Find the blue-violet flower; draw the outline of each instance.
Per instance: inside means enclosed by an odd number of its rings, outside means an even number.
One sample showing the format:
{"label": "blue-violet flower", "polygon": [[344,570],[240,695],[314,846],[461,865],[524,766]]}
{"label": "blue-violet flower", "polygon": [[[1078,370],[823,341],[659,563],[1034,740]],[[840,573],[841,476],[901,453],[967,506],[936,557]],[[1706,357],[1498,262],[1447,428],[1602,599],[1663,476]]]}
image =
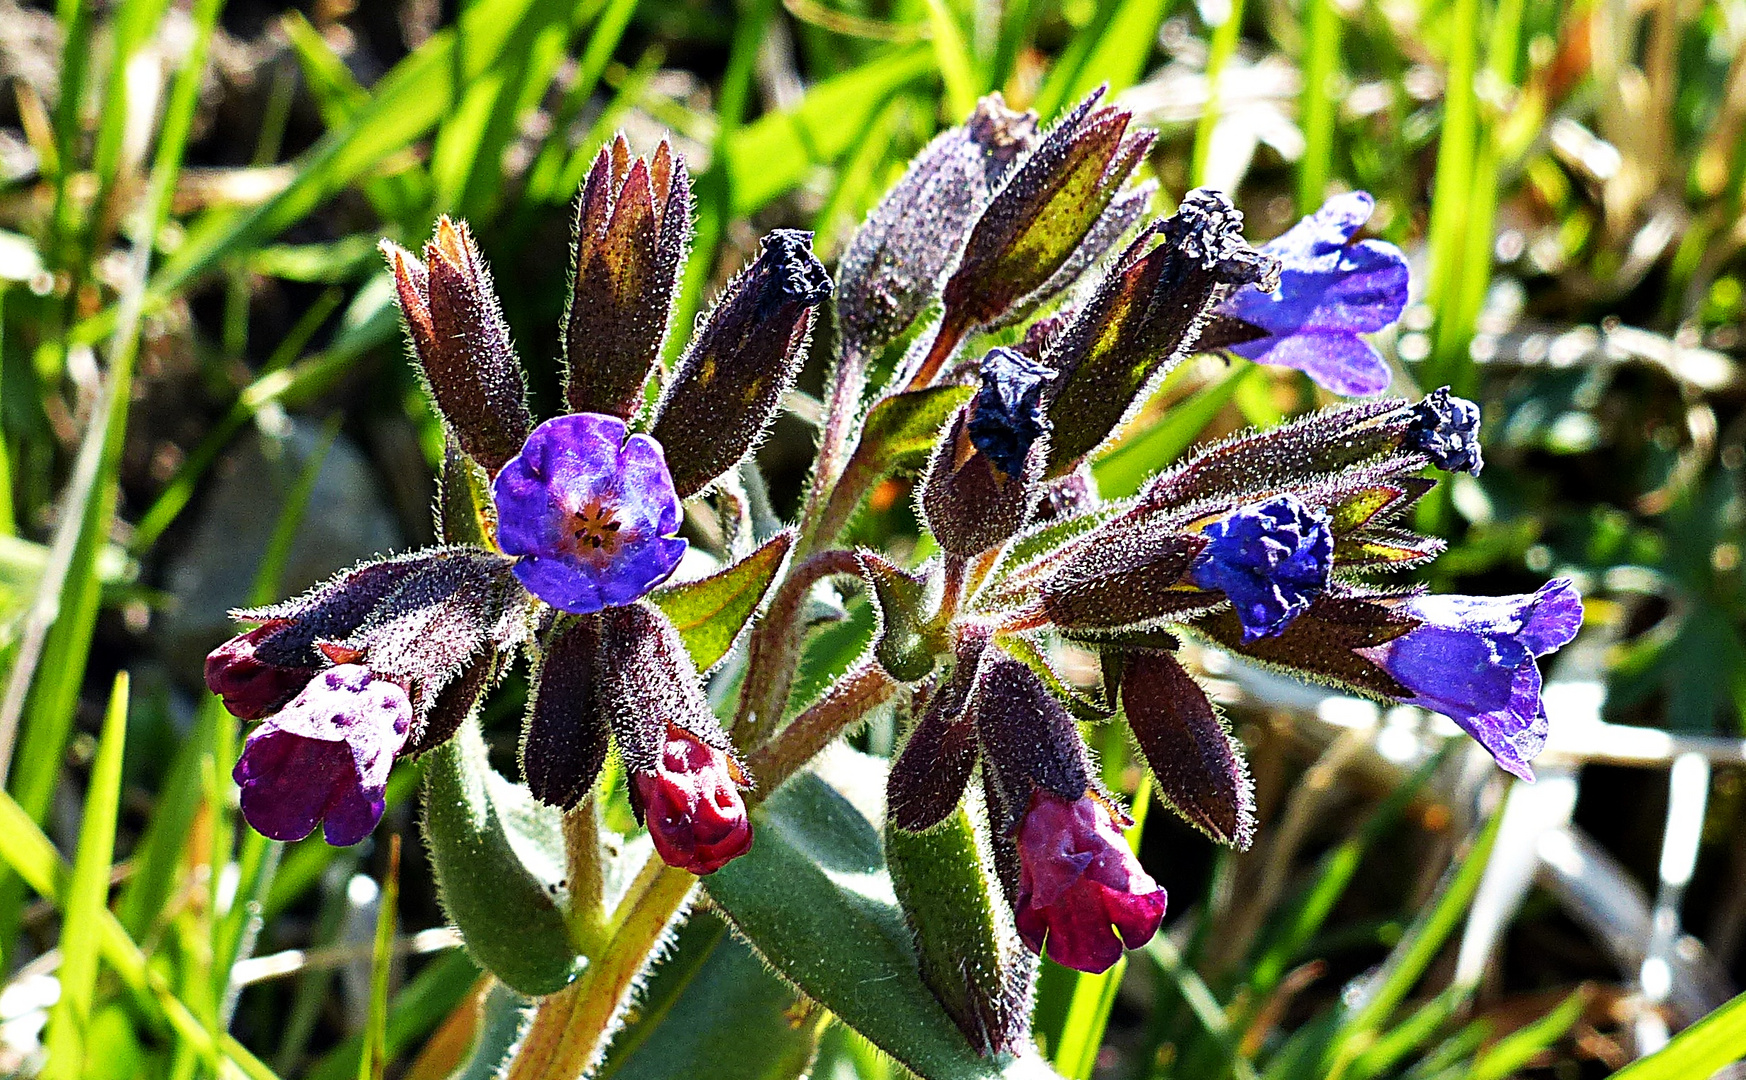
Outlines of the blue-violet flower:
{"label": "blue-violet flower", "polygon": [[1042,406],[1042,394],[1055,373],[1043,363],[1011,349],[998,347],[991,350],[981,361],[981,388],[975,397],[966,428],[971,443],[984,453],[1006,476],[1023,478],[1025,471],[1025,461],[1033,444],[1045,432],[1047,423]]}
{"label": "blue-violet flower", "polygon": [[406,740],[414,713],[405,689],[391,680],[376,677],[360,664],[344,664],[327,669],[315,678],[279,712],[263,722],[249,738],[232,774],[239,786],[243,817],[260,833],[274,840],[291,841],[306,837],[320,822],[327,842],[339,847],[358,843],[372,831],[383,813],[386,782],[396,754]]}
{"label": "blue-violet flower", "polygon": [[1530,763],[1547,741],[1548,721],[1540,695],[1542,682],[1536,660],[1573,640],[1584,616],[1580,598],[1569,579],[1557,579],[1531,594],[1496,597],[1429,595],[1406,600],[1401,607],[1424,623],[1399,638],[1359,652],[1379,665],[1413,694],[1406,701],[1447,715],[1488,750],[1502,768],[1528,781],[1534,776]]}
{"label": "blue-violet flower", "polygon": [[1209,541],[1188,574],[1199,588],[1223,591],[1234,606],[1246,642],[1279,634],[1327,587],[1335,542],[1326,516],[1288,493],[1242,507],[1202,529]]}
{"label": "blue-violet flower", "polygon": [[1326,389],[1349,397],[1376,393],[1387,387],[1391,374],[1382,359],[1359,334],[1381,330],[1399,318],[1408,296],[1408,268],[1404,256],[1394,245],[1375,240],[1349,242],[1371,215],[1375,201],[1364,191],[1335,196],[1288,231],[1259,249],[1280,259],[1282,267],[1278,288],[1269,294],[1251,286],[1237,290],[1218,310],[1266,331],[1266,336],[1229,346],[1230,351],[1260,363],[1287,366],[1301,370]]}
{"label": "blue-violet flower", "polygon": [[1124,947],[1139,948],[1156,933],[1166,909],[1166,892],[1143,869],[1104,805],[1088,794],[1072,802],[1042,788],[1036,791],[1018,832],[1019,882],[1015,906],[1015,926],[1028,948],[1065,966],[1088,973],[1104,972],[1120,958]]}
{"label": "blue-violet flower", "polygon": [[686,541],[673,535],[679,529],[681,508],[660,444],[646,434],[628,434],[624,420],[606,414],[580,413],[550,419],[534,430],[518,454],[507,462],[493,483],[500,545],[505,554],[520,557],[513,571],[529,591],[553,607],[579,614],[634,602],[672,574],[686,549]]}
{"label": "blue-violet flower", "polygon": [[1483,464],[1479,435],[1481,419],[1479,406],[1472,401],[1452,395],[1447,385],[1434,391],[1412,407],[1412,417],[1407,432],[1406,445],[1425,453],[1437,467],[1450,472],[1466,471],[1475,476],[1480,474]]}

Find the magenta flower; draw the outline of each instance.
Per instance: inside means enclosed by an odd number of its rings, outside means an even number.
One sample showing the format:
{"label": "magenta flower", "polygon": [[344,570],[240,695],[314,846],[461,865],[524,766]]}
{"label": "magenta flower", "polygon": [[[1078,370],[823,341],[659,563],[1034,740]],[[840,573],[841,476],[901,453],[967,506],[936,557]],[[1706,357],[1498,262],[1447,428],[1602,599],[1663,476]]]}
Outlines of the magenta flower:
{"label": "magenta flower", "polygon": [[377,677],[358,664],[331,667],[315,678],[282,710],[260,725],[249,738],[232,774],[240,787],[243,816],[259,833],[281,842],[301,839],[322,822],[327,843],[342,847],[357,843],[371,832],[383,814],[385,788],[390,768],[410,729],[413,711],[405,690],[393,681]]}
{"label": "magenta flower", "polygon": [[682,511],[659,443],[646,434],[628,435],[624,420],[604,414],[581,413],[551,419],[534,430],[518,454],[507,462],[494,481],[499,543],[506,554],[520,557],[513,572],[530,592],[555,608],[579,614],[631,603],[665,580],[678,565],[687,543],[676,537]]}
{"label": "magenta flower", "polygon": [[1230,351],[1260,363],[1298,368],[1327,390],[1352,397],[1385,390],[1391,378],[1385,362],[1359,334],[1382,330],[1399,318],[1408,297],[1408,268],[1404,256],[1394,245],[1374,240],[1350,242],[1374,210],[1374,199],[1364,191],[1335,196],[1288,231],[1259,249],[1280,259],[1282,269],[1277,289],[1267,294],[1252,286],[1239,288],[1217,311],[1257,328],[1263,335],[1227,347]]}
{"label": "magenta flower", "polygon": [[1387,643],[1358,651],[1375,662],[1413,694],[1404,701],[1447,715],[1491,753],[1501,767],[1526,781],[1535,778],[1530,763],[1545,745],[1549,725],[1541,698],[1542,679],[1535,660],[1571,642],[1581,626],[1583,611],[1580,598],[1569,579],[1557,579],[1532,594],[1497,597],[1438,595],[1415,597],[1400,605],[1424,624]]}
{"label": "magenta flower", "polygon": [[734,768],[726,753],[673,724],[669,725],[662,753],[653,771],[632,773],[633,788],[658,854],[668,865],[700,875],[712,873],[750,849],[753,834]]}
{"label": "magenta flower", "polygon": [[210,653],[205,660],[205,681],[212,692],[219,697],[227,710],[239,719],[259,719],[281,707],[307,685],[318,670],[314,664],[303,666],[272,663],[258,655],[259,645],[289,624],[287,620],[269,620],[256,628],[231,638]]}
{"label": "magenta flower", "polygon": [[1327,588],[1335,543],[1327,517],[1289,493],[1242,507],[1201,530],[1210,539],[1189,574],[1194,583],[1204,589],[1223,591],[1235,609],[1246,642],[1279,634]]}
{"label": "magenta flower", "polygon": [[1018,832],[1019,884],[1016,906],[1016,927],[1029,949],[1068,967],[1095,974],[1106,970],[1120,958],[1123,947],[1140,948],[1157,930],[1166,909],[1166,894],[1138,863],[1104,805],[1088,795],[1072,802],[1039,787]]}

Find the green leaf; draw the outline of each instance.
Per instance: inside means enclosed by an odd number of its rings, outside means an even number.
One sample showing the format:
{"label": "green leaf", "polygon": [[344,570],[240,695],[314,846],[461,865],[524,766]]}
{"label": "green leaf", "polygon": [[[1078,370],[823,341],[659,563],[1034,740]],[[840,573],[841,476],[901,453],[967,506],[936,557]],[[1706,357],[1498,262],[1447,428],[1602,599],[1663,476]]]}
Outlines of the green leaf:
{"label": "green leaf", "polygon": [[525,787],[508,782],[491,768],[476,724],[468,722],[455,737],[427,754],[424,832],[443,907],[477,961],[511,987],[532,997],[552,993],[568,985],[586,968],[586,961],[572,942],[559,902],[566,866],[561,817],[556,809],[535,803]]}
{"label": "green leaf", "polygon": [[526,999],[494,980],[479,1007],[479,1018],[473,1041],[460,1065],[450,1075],[448,1080],[496,1080],[501,1074],[503,1064],[524,1035],[530,1016]]}
{"label": "green leaf", "polygon": [[638,1021],[618,1034],[609,1058],[596,1075],[596,1080],[667,1080],[674,1077],[707,1076],[712,1080],[790,1080],[803,1074],[812,1061],[828,1012],[801,1005],[793,988],[774,975],[744,943],[728,935],[725,922],[711,913],[699,912],[679,932],[672,954],[656,969],[638,1006]]}
{"label": "green leaf", "polygon": [[885,1052],[927,1080],[1050,1074],[1038,1059],[992,1060],[977,1055],[919,977],[916,955],[883,860],[879,831],[836,789],[815,774],[805,772],[784,785],[754,813],[757,840],[750,852],[704,880],[708,892],[736,927],[777,971]]}
{"label": "green leaf", "polygon": [[[385,1042],[385,1059],[392,1061],[418,1043],[466,999],[479,975],[479,969],[463,950],[454,950],[431,961],[396,994],[388,1013]],[[304,1080],[349,1080],[357,1075],[363,1044],[362,1036],[352,1036],[336,1047],[304,1073]]]}
{"label": "green leaf", "polygon": [[60,995],[51,1015],[46,1043],[50,1055],[43,1076],[56,1080],[79,1077],[85,1068],[101,937],[99,923],[106,909],[122,780],[122,766],[129,695],[129,675],[125,671],[116,676],[88,787],[60,939],[62,959],[58,974]]}
{"label": "green leaf", "polygon": [[1663,1049],[1622,1069],[1613,1075],[1613,1080],[1684,1080],[1710,1076],[1721,1067],[1746,1057],[1746,993],[1734,998],[1678,1035]]}
{"label": "green leaf", "polygon": [[869,490],[887,473],[916,471],[924,465],[939,436],[939,432],[959,406],[975,394],[972,387],[942,386],[891,395],[873,406],[866,417],[859,440],[820,518],[817,541],[828,544],[852,517]]}
{"label": "green leaf", "polygon": [[912,576],[872,552],[863,552],[860,556],[863,575],[871,586],[879,614],[879,628],[875,643],[875,654],[881,666],[895,679],[905,682],[919,682],[931,673],[944,643],[940,634],[930,631],[929,583],[926,576]]}
{"label": "green leaf", "polygon": [[708,671],[726,655],[763,601],[775,579],[794,540],[793,530],[782,531],[738,563],[700,580],[656,590],[650,598],[677,628],[699,671]]}

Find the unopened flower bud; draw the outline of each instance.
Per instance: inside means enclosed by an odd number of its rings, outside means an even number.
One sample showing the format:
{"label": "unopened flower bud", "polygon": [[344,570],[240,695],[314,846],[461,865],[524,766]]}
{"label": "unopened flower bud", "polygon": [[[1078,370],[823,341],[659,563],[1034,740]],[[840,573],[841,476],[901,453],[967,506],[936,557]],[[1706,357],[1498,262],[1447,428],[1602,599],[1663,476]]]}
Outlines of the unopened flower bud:
{"label": "unopened flower bud", "polygon": [[1069,968],[1099,974],[1115,964],[1125,947],[1140,948],[1156,933],[1166,909],[1166,892],[1140,866],[1103,802],[1088,795],[1069,800],[1044,789],[1036,791],[1018,832],[1019,886],[1015,902],[1017,930],[1029,948]]}
{"label": "unopened flower bud", "polygon": [[1448,386],[1433,391],[1412,408],[1412,416],[1405,440],[1407,446],[1425,453],[1437,467],[1450,472],[1466,472],[1477,477],[1484,466],[1479,437],[1481,419],[1479,406],[1473,402],[1451,394]]}
{"label": "unopened flower bud", "polygon": [[1048,410],[1054,430],[1046,476],[1064,476],[1108,438],[1138,402],[1144,390],[1192,349],[1207,311],[1234,287],[1256,283],[1267,287],[1276,271],[1276,261],[1251,249],[1241,238],[1242,217],[1223,194],[1199,188],[1186,195],[1177,213],[1140,236],[1112,266],[1092,296],[1053,343],[1045,359],[1062,373]]}
{"label": "unopened flower bud", "polygon": [[1190,573],[1194,582],[1202,588],[1224,592],[1234,606],[1245,641],[1278,635],[1326,589],[1332,567],[1335,540],[1326,515],[1307,506],[1294,495],[1285,494],[1242,507],[1202,529],[1208,540]]}
{"label": "unopened flower bud", "polygon": [[1119,656],[1119,692],[1124,715],[1157,785],[1158,794],[1186,820],[1220,843],[1247,848],[1252,840],[1255,822],[1253,787],[1239,745],[1221,719],[1205,691],[1168,650],[1123,650]]}
{"label": "unopened flower bud", "polygon": [[464,451],[493,473],[516,453],[532,425],[526,406],[523,377],[484,262],[466,225],[439,217],[433,238],[425,247],[425,263],[387,240],[381,244],[394,275],[400,305],[430,396]]}
{"label": "unopened flower bud", "polygon": [[735,466],[760,439],[804,362],[816,308],[831,294],[831,279],[810,249],[811,234],[795,230],[775,230],[763,238],[759,257],[730,281],[678,364],[656,413],[652,434],[665,450],[678,496],[689,497]]}
{"label": "unopened flower bud", "polygon": [[311,653],[308,663],[274,663],[260,656],[259,645],[289,624],[286,620],[273,620],[228,640],[210,653],[205,660],[205,681],[211,692],[219,697],[232,716],[247,720],[258,719],[278,709],[303,689],[318,670]]}
{"label": "unopened flower bud", "polygon": [[234,770],[245,820],[262,835],[281,841],[300,840],[322,822],[326,841],[339,847],[358,843],[373,830],[384,810],[386,781],[395,756],[406,740],[414,714],[405,690],[391,680],[376,678],[363,666],[341,664],[314,678],[285,708],[262,724],[249,738]]}
{"label": "unopened flower bud", "polygon": [[972,225],[1011,164],[1033,145],[1036,133],[1036,114],[1009,111],[998,92],[983,98],[966,123],[942,133],[926,147],[853,235],[840,260],[837,310],[846,353],[865,355],[884,346],[900,334],[938,295],[944,274],[955,260]]}
{"label": "unopened flower bud", "polygon": [[1031,448],[1047,431],[1048,423],[1041,406],[1044,391],[1054,374],[1047,366],[1011,349],[994,348],[981,361],[981,387],[972,404],[966,427],[971,443],[989,457],[999,470],[1010,477],[1024,477]]}
{"label": "unopened flower bud", "polygon": [[648,159],[632,158],[623,134],[601,149],[584,183],[577,207],[575,262],[571,295],[564,326],[565,394],[570,412],[611,414],[629,420],[643,404],[644,383],[660,355],[692,231],[690,180],[683,161],[675,159],[665,139]]}
{"label": "unopened flower bud", "polygon": [[750,849],[753,829],[728,756],[681,728],[669,726],[659,761],[651,771],[634,773],[631,778],[637,801],[658,853],[668,865],[700,875],[711,874]]}

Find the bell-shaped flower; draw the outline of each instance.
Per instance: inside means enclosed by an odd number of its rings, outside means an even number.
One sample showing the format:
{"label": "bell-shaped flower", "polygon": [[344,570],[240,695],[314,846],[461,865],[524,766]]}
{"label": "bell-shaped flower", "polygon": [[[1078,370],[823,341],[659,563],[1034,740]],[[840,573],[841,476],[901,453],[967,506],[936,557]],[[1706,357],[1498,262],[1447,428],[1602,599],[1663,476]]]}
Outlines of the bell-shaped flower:
{"label": "bell-shaped flower", "polygon": [[1209,539],[1189,575],[1200,588],[1223,591],[1232,603],[1246,642],[1279,634],[1326,589],[1333,562],[1334,538],[1326,515],[1287,493],[1242,507],[1201,530]]}
{"label": "bell-shaped flower", "polygon": [[1384,329],[1399,318],[1408,297],[1408,266],[1398,247],[1380,240],[1351,241],[1370,216],[1375,202],[1366,192],[1352,192],[1329,199],[1322,208],[1259,249],[1278,258],[1282,265],[1278,288],[1268,293],[1254,287],[1241,288],[1222,304],[1218,314],[1248,325],[1255,336],[1224,347],[1255,362],[1298,368],[1327,390],[1350,396],[1373,394],[1387,388],[1391,375],[1380,355],[1359,335]]}
{"label": "bell-shaped flower", "polygon": [[1105,971],[1119,959],[1124,947],[1139,948],[1156,933],[1166,909],[1166,892],[1142,869],[1104,804],[1090,794],[1071,801],[1039,787],[1018,831],[1019,884],[1015,905],[1015,924],[1027,947],[1068,967],[1093,974]]}
{"label": "bell-shaped flower", "polygon": [[622,420],[605,414],[582,413],[554,418],[538,426],[493,482],[500,544],[506,554],[520,557],[513,571],[530,592],[554,607],[573,613],[586,613],[633,602],[666,579],[678,565],[687,543],[676,536],[682,511],[659,443],[646,434],[630,434]]}
{"label": "bell-shaped flower", "polygon": [[752,829],[734,766],[726,753],[676,725],[669,725],[659,759],[652,771],[632,773],[633,790],[658,854],[668,865],[700,875],[712,873],[749,850],[752,842]]}
{"label": "bell-shaped flower", "polygon": [[385,808],[385,785],[396,754],[408,738],[414,711],[405,690],[391,680],[375,677],[362,665],[346,664],[329,668],[313,679],[291,702],[252,733],[234,770],[244,817],[254,829],[273,840],[301,840],[321,822],[327,842],[340,847],[358,843],[374,829]]}
{"label": "bell-shaped flower", "polygon": [[205,660],[205,680],[210,690],[219,697],[227,710],[240,719],[259,719],[281,707],[307,685],[318,669],[312,660],[307,665],[277,663],[259,653],[261,644],[288,624],[286,620],[273,620],[228,640],[210,653]]}
{"label": "bell-shaped flower", "polygon": [[1581,626],[1583,611],[1580,598],[1569,579],[1557,579],[1531,594],[1496,597],[1430,595],[1411,598],[1398,607],[1423,623],[1392,641],[1357,651],[1380,667],[1413,694],[1404,701],[1447,715],[1491,753],[1501,767],[1525,780],[1533,780],[1531,762],[1544,746],[1549,724],[1541,698],[1542,679],[1535,660],[1571,642]]}

